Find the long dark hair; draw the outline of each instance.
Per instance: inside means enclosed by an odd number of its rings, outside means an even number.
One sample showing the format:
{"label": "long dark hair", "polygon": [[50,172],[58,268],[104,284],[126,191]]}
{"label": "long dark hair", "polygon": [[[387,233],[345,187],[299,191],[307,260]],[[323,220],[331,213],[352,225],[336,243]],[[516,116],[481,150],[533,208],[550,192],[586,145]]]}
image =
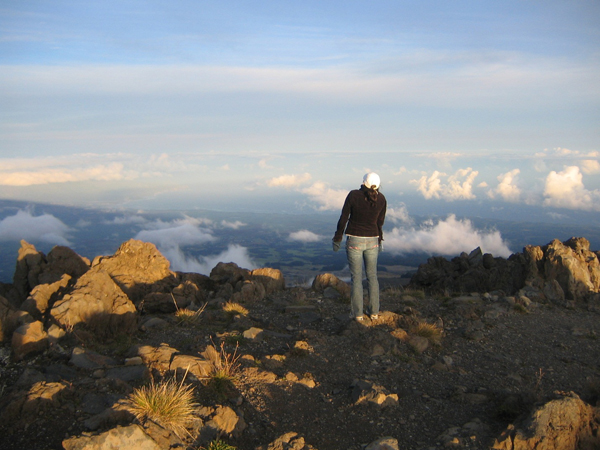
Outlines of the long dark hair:
{"label": "long dark hair", "polygon": [[374,187],[366,187],[364,184],[360,186],[365,196],[365,199],[371,203],[369,204],[373,207],[376,205],[378,197],[378,189]]}

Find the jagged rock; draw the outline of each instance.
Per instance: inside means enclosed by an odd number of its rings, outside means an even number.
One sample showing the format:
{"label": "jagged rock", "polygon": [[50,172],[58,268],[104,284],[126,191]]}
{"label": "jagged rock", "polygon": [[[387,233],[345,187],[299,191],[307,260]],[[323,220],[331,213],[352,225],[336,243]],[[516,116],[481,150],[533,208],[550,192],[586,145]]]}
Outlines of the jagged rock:
{"label": "jagged rock", "polygon": [[18,252],[18,256],[15,271],[13,278],[13,283],[19,295],[21,303],[27,297],[33,288],[39,284],[39,276],[42,272],[46,264],[46,260],[43,253],[37,251],[34,245],[28,243],[24,240],[20,240],[21,246]]}
{"label": "jagged rock", "polygon": [[177,349],[171,348],[167,344],[163,344],[158,347],[154,347],[149,345],[143,345],[138,347],[134,347],[133,351],[136,356],[140,356],[146,365],[154,368],[161,372],[165,372],[170,370],[171,363],[174,354],[178,353]]}
{"label": "jagged rock", "polygon": [[106,272],[97,268],[90,270],[78,279],[73,289],[60,300],[56,302],[51,310],[51,315],[61,327],[66,329],[82,325],[99,336],[111,336],[121,334],[134,333],[137,329],[137,317],[136,308],[125,294]]}
{"label": "jagged rock", "polygon": [[388,394],[384,387],[375,384],[366,380],[358,380],[353,383],[352,398],[354,404],[371,404],[383,408],[393,406],[397,406],[398,402],[398,394]]}
{"label": "jagged rock", "polygon": [[113,256],[97,258],[92,265],[95,270],[106,272],[136,305],[150,292],[170,292],[178,284],[176,275],[169,269],[170,263],[157,249],[155,245],[137,240],[131,239],[120,246]]}
{"label": "jagged rock", "polygon": [[67,274],[63,274],[61,278],[53,283],[49,284],[40,284],[33,288],[30,294],[21,306],[22,310],[26,311],[39,321],[50,307],[62,292],[68,286],[71,276]]}
{"label": "jagged rock", "polygon": [[422,264],[409,283],[413,287],[449,292],[488,292],[500,290],[509,295],[513,295],[526,286],[536,290],[536,299],[564,303],[564,299],[571,300],[583,300],[600,291],[600,264],[597,254],[589,250],[589,242],[584,238],[572,238],[562,243],[556,239],[544,247],[526,246],[521,253],[511,255],[508,259],[496,258],[488,254],[481,255],[479,247],[468,255],[464,253],[450,261],[442,257],[430,257],[426,264]]}
{"label": "jagged rock", "polygon": [[220,262],[211,270],[210,279],[219,284],[229,284],[234,287],[235,287],[238,282],[242,282],[250,279],[251,273],[249,270],[241,268],[236,263],[226,263]]}
{"label": "jagged rock", "polygon": [[1,423],[11,423],[14,427],[19,428],[26,427],[41,415],[57,410],[63,403],[69,401],[73,394],[74,390],[70,383],[64,382],[53,382],[39,381],[34,384],[27,390],[13,393],[8,400],[7,405],[0,416]]}
{"label": "jagged rock", "polygon": [[5,342],[12,338],[13,331],[18,327],[18,313],[15,307],[4,297],[0,295],[0,342]]}
{"label": "jagged rock", "polygon": [[303,437],[299,435],[295,432],[289,432],[282,435],[269,444],[260,446],[255,450],[313,450],[314,448],[306,443]]}
{"label": "jagged rock", "polygon": [[398,440],[392,437],[386,436],[388,437],[383,437],[369,444],[364,450],[399,450]]}
{"label": "jagged rock", "polygon": [[65,450],[108,450],[112,449],[129,450],[160,450],[159,446],[151,437],[144,433],[143,429],[137,425],[130,425],[126,427],[117,427],[96,436],[86,436],[74,437],[64,440],[62,444]]}
{"label": "jagged rock", "polygon": [[492,449],[511,450],[568,450],[600,448],[600,438],[591,426],[594,419],[594,412],[592,407],[581,400],[575,393],[570,392],[537,408],[521,423],[509,426],[493,444]]}
{"label": "jagged rock", "polygon": [[247,426],[243,418],[235,412],[232,408],[225,406],[219,406],[216,410],[214,415],[211,420],[206,423],[206,427],[214,429],[217,436],[230,435],[236,437],[240,437],[242,433],[246,428]]}
{"label": "jagged rock", "polygon": [[252,271],[251,274],[252,279],[258,281],[263,285],[267,296],[274,293],[285,289],[285,280],[283,275],[281,271],[277,269],[267,268],[260,268]]}
{"label": "jagged rock", "polygon": [[254,342],[258,342],[262,340],[264,333],[262,329],[254,327],[251,328],[243,332],[243,337],[248,340]]}
{"label": "jagged rock", "polygon": [[82,257],[68,247],[62,246],[55,246],[50,251],[46,257],[46,264],[43,269],[43,271],[38,278],[39,284],[50,284],[60,280],[63,275],[66,274],[75,279],[79,278],[82,275],[90,268],[90,261],[86,258]]}
{"label": "jagged rock", "polygon": [[312,289],[318,292],[323,292],[327,287],[331,287],[335,289],[344,297],[349,298],[351,290],[350,286],[336,276],[330,273],[318,274],[313,281],[312,285]]}
{"label": "jagged rock", "polygon": [[600,289],[600,264],[595,253],[589,250],[589,241],[584,238],[572,238],[563,243],[557,240],[552,241],[547,247],[545,251],[544,272],[546,279],[554,279],[559,283],[567,299],[578,299],[583,298],[590,292],[598,292]]}
{"label": "jagged rock", "polygon": [[198,380],[207,377],[212,372],[213,368],[211,362],[199,357],[187,355],[177,355],[173,357],[171,364],[170,362],[169,370],[173,371],[182,376],[183,376],[187,373],[194,375]]}
{"label": "jagged rock", "polygon": [[38,353],[44,351],[49,345],[48,337],[44,329],[42,322],[38,321],[24,324],[17,328],[12,335],[12,347],[16,360],[22,360],[28,355]]}
{"label": "jagged rock", "polygon": [[231,300],[237,303],[255,303],[260,301],[264,299],[266,295],[265,287],[260,282],[245,280],[241,286],[240,291],[233,294]]}

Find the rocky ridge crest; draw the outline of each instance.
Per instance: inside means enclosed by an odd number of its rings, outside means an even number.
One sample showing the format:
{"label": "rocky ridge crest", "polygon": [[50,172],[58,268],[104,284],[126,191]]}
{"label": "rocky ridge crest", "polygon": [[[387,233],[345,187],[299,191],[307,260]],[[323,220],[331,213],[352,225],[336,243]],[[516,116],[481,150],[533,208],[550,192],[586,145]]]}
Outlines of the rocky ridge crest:
{"label": "rocky ridge crest", "polygon": [[[598,256],[581,237],[564,242],[554,241],[543,247],[529,247],[505,260],[482,254],[478,249],[449,261],[435,257],[420,268],[411,285],[461,294],[452,296],[422,296],[422,291],[394,289],[383,290],[381,319],[360,324],[348,319],[348,285],[331,274],[319,274],[310,288],[286,287],[282,273],[274,269],[245,270],[232,263],[219,263],[208,276],[170,271],[169,263],[152,244],[132,240],[123,244],[114,255],[87,260],[66,247],[56,247],[46,256],[23,240],[12,285],[0,285],[0,448],[74,449],[127,448],[198,448],[216,438],[224,438],[241,450],[310,449],[428,449],[437,448],[557,449],[590,450],[600,445],[600,371],[597,339],[600,310]],[[196,386],[201,405],[189,436],[183,439],[150,421],[139,423],[123,406],[124,398],[151,378],[160,379],[184,374]],[[224,398],[216,396],[203,383],[209,370],[209,345],[242,341],[237,387]],[[199,323],[186,327],[173,315],[182,308],[201,312]],[[416,331],[420,323],[434,325],[442,332],[440,340],[425,338]],[[244,306],[250,313],[232,316],[222,309],[230,301]]]}

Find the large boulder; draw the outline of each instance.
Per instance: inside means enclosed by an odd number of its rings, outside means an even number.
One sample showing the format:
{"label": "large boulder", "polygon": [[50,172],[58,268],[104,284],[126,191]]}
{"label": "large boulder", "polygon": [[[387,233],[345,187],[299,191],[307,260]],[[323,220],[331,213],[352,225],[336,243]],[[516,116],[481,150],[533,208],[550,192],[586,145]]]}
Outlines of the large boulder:
{"label": "large boulder", "polygon": [[47,263],[45,256],[42,252],[38,252],[34,245],[30,244],[24,240],[20,240],[21,246],[19,250],[16,265],[15,272],[13,276],[13,284],[19,295],[21,301],[23,301],[34,287],[39,284],[39,277]]}
{"label": "large boulder", "polygon": [[71,291],[56,302],[51,310],[51,316],[60,326],[66,329],[73,327],[83,326],[99,336],[110,336],[116,334],[131,334],[137,330],[137,313],[135,307],[128,297],[105,271],[94,268],[79,278]]}
{"label": "large boulder", "polygon": [[46,263],[39,277],[39,282],[47,284],[53,283],[59,280],[66,274],[74,279],[78,278],[90,269],[90,261],[86,258],[79,255],[70,248],[63,246],[55,246],[50,251],[46,257]]}
{"label": "large boulder", "polygon": [[600,448],[600,438],[598,426],[594,416],[599,413],[594,408],[582,401],[576,394],[571,392],[547,403],[537,408],[521,423],[509,426],[494,443],[492,449],[513,450],[589,450]]}
{"label": "large boulder", "polygon": [[136,305],[149,293],[154,292],[168,292],[177,285],[177,279],[174,272],[170,271],[170,263],[157,249],[154,244],[132,239],[122,244],[113,256],[95,258],[92,265],[94,269],[107,273]]}
{"label": "large boulder", "polygon": [[12,347],[16,360],[23,360],[27,355],[39,353],[45,350],[49,345],[48,336],[44,329],[42,322],[38,321],[35,321],[30,323],[26,323],[17,328],[12,335]]}
{"label": "large boulder", "polygon": [[269,268],[259,268],[251,271],[251,275],[252,279],[261,283],[264,287],[267,295],[273,294],[273,293],[281,291],[285,289],[285,280],[283,275],[281,271],[277,269]]}
{"label": "large boulder", "polygon": [[229,262],[229,263],[220,262],[211,270],[210,279],[219,284],[229,284],[234,287],[238,284],[250,279],[251,275],[250,271],[246,269],[240,268],[237,264]]}
{"label": "large boulder", "polygon": [[34,287],[27,299],[21,304],[21,309],[27,312],[38,320],[41,320],[49,307],[51,307],[54,302],[64,291],[68,285],[71,278],[71,276],[65,273],[59,280],[49,284],[40,284]]}
{"label": "large boulder", "polygon": [[553,279],[557,280],[564,292],[567,299],[577,299],[584,298],[589,292],[598,292],[600,288],[600,264],[595,253],[589,250],[590,245],[588,240],[584,238],[572,238],[563,243],[558,240],[553,240],[547,247],[545,251],[544,268],[545,279]]}

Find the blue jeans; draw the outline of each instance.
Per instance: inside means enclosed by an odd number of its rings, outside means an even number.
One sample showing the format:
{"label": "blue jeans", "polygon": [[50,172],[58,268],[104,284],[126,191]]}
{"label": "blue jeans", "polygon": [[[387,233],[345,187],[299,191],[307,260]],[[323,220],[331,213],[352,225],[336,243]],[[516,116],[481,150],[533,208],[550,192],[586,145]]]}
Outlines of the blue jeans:
{"label": "blue jeans", "polygon": [[369,305],[368,314],[374,315],[379,313],[379,286],[377,276],[377,262],[379,251],[379,241],[378,237],[363,237],[347,236],[346,249],[347,257],[351,274],[352,285],[351,296],[351,312],[354,317],[358,317],[363,315],[363,283],[362,267],[364,262],[368,285],[369,301]]}

